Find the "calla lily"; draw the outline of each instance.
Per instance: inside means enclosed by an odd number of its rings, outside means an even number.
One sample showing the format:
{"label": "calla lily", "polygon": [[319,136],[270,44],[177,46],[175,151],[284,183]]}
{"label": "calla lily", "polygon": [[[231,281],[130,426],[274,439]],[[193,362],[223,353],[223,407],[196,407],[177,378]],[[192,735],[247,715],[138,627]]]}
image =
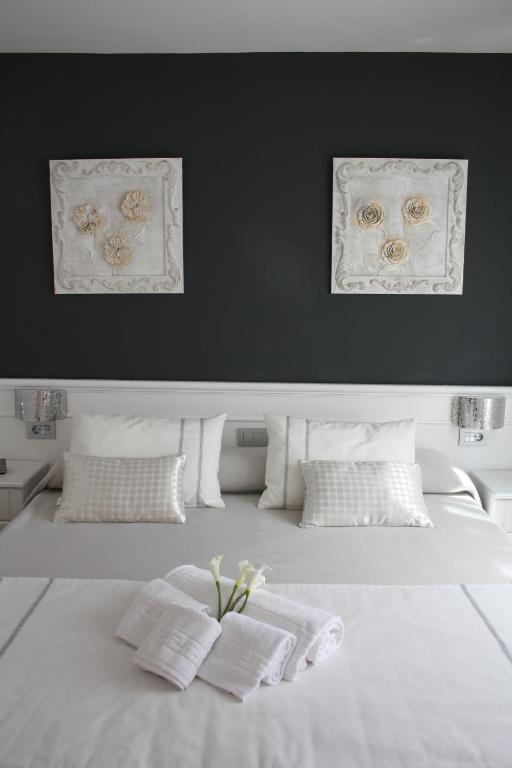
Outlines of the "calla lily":
{"label": "calla lily", "polygon": [[222,611],[222,599],[220,585],[220,564],[223,558],[223,555],[218,555],[213,557],[209,565],[211,571],[216,585],[218,600],[218,604],[217,619],[219,622],[221,617]]}
{"label": "calla lily", "polygon": [[222,606],[222,597],[220,581],[220,567],[223,556],[219,555],[213,557],[209,565],[211,571],[215,582],[218,598],[218,603],[217,620],[220,622],[223,616],[230,611],[235,611],[241,614],[245,608],[251,593],[265,584],[265,579],[264,572],[272,569],[267,565],[263,565],[256,567],[247,560],[242,560],[238,563],[239,571],[237,579],[233,584],[231,594],[224,608]]}
{"label": "calla lily", "polygon": [[245,579],[246,575],[249,570],[255,567],[247,560],[243,560],[238,563],[239,570],[239,574],[236,581],[236,586],[237,588],[241,586]]}
{"label": "calla lily", "polygon": [[[244,582],[246,574],[249,570],[253,568],[252,564],[247,560],[243,560],[239,562],[239,573],[232,590],[230,596],[224,609],[221,613],[221,618],[227,613],[235,608],[236,605],[239,601],[244,596],[246,587]],[[241,586],[243,589],[242,593],[237,595],[237,593]]]}
{"label": "calla lily", "polygon": [[261,587],[265,584],[265,576],[263,575],[265,570],[271,570],[268,565],[262,565],[258,568],[250,567],[246,569],[245,576],[246,581],[247,585],[247,591],[250,593],[255,590]]}
{"label": "calla lily", "polygon": [[216,582],[220,582],[220,565],[224,555],[218,555],[213,557],[209,565],[211,571]]}

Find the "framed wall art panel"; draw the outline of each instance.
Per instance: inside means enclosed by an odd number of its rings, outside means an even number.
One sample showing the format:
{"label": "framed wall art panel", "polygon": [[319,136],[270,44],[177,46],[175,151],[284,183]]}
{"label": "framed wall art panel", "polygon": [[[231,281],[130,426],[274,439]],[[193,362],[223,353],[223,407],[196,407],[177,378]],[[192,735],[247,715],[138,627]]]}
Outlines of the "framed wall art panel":
{"label": "framed wall art panel", "polygon": [[50,160],[50,179],[55,293],[75,294],[92,293],[183,293],[182,180],[182,158],[134,158],[136,159]]}
{"label": "framed wall art panel", "polygon": [[339,294],[417,294],[450,295],[462,293],[463,279],[467,175],[467,160],[443,159],[353,158],[334,158],[333,173],[332,274],[331,292]]}

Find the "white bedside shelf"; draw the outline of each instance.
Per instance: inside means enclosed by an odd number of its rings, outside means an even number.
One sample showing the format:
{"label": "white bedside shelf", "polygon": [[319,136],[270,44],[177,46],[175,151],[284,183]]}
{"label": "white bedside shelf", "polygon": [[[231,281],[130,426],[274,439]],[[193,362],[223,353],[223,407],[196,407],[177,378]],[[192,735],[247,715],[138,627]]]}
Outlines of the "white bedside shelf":
{"label": "white bedside shelf", "polygon": [[483,505],[491,518],[512,538],[512,469],[510,470],[480,470],[472,473],[475,484],[481,496]]}
{"label": "white bedside shelf", "polygon": [[22,510],[26,499],[35,486],[48,470],[47,462],[16,460],[7,459],[7,472],[0,475],[0,530]]}

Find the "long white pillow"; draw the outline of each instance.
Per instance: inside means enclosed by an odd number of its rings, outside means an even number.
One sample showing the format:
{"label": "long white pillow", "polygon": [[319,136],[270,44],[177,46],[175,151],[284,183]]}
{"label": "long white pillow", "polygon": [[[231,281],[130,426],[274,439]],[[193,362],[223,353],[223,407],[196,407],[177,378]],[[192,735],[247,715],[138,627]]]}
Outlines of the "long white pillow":
{"label": "long white pillow", "polygon": [[221,497],[218,476],[222,435],[226,413],[210,418],[187,418],[151,417],[78,413],[74,417],[70,453],[108,457],[149,458],[181,454],[187,455],[183,481],[184,500],[185,506],[192,507],[204,506],[221,508],[225,506]]}
{"label": "long white pillow", "polygon": [[410,419],[383,423],[323,421],[279,415],[265,414],[265,420],[269,438],[265,478],[266,488],[259,500],[259,508],[302,508],[304,500],[304,484],[298,462],[314,460],[363,461],[389,461],[409,463],[415,463],[415,419]]}

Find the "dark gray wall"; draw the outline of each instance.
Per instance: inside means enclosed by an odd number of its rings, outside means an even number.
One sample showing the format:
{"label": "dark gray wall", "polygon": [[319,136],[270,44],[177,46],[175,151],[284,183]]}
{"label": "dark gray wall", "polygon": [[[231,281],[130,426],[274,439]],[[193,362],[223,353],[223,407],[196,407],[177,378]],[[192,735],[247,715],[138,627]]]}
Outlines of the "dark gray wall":
{"label": "dark gray wall", "polygon": [[[0,312],[1,333],[0,376],[330,382],[512,384],[512,215],[511,211],[512,123],[509,88],[512,77],[512,57],[502,55],[302,54],[252,54],[246,55],[156,56],[3,55],[0,134],[3,153],[0,201],[2,236]],[[464,296],[334,296],[330,294],[331,169],[333,156],[384,156],[469,158],[469,173]],[[182,156],[184,165],[184,296],[54,296],[53,289],[48,158]]]}

